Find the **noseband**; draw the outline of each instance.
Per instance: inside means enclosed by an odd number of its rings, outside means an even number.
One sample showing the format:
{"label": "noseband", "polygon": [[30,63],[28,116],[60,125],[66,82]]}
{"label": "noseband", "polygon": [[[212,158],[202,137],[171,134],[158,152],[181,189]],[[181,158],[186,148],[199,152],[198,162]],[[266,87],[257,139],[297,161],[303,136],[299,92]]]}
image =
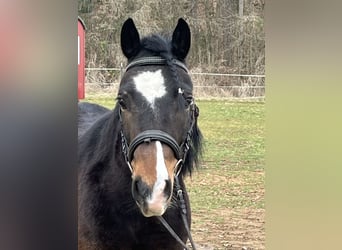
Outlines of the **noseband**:
{"label": "noseband", "polygon": [[144,143],[148,143],[152,141],[157,141],[157,140],[169,146],[173,151],[177,159],[181,158],[180,157],[180,148],[176,141],[168,134],[160,130],[147,130],[137,135],[132,141],[129,147],[128,154],[128,160],[131,162],[133,158],[133,154],[135,150],[140,144]]}
{"label": "noseband", "polygon": [[[123,123],[121,113],[121,108],[119,108],[119,117],[121,125],[121,139],[122,151],[126,162],[131,172],[134,172],[130,163],[133,159],[134,152],[139,145],[144,143],[148,143],[152,141],[159,141],[165,144],[171,148],[177,160],[175,179],[175,189],[176,189],[183,222],[193,249],[196,250],[191,234],[188,222],[186,217],[187,211],[182,189],[181,189],[178,177],[187,156],[190,146],[194,125],[195,127],[196,120],[199,114],[199,109],[193,101],[189,106],[190,110],[190,119],[191,123],[185,139],[180,146],[172,136],[165,132],[160,130],[146,130],[140,133],[128,144],[128,143],[123,131]],[[127,65],[126,72],[131,68],[137,66],[160,65],[167,65],[167,60],[161,57],[153,56],[155,57],[146,57],[135,60]],[[180,244],[186,249],[189,249],[178,236],[162,216],[157,217],[161,223],[177,241]],[[188,70],[184,63],[175,59],[171,59],[172,64],[182,69],[188,74]]]}

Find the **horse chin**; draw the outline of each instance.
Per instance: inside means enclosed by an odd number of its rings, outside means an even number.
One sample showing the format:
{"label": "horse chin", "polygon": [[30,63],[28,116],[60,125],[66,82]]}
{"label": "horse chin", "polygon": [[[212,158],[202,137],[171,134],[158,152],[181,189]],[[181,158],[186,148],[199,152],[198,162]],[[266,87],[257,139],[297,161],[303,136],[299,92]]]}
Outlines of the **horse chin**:
{"label": "horse chin", "polygon": [[147,217],[158,216],[162,216],[165,212],[168,206],[166,202],[165,205],[152,206],[148,206],[146,203],[143,205],[137,203],[140,210],[143,215],[143,216]]}
{"label": "horse chin", "polygon": [[145,210],[147,211],[141,210],[142,214],[146,217],[158,216],[162,216],[165,213],[166,209],[162,209],[158,211],[156,210],[152,211],[154,210]]}

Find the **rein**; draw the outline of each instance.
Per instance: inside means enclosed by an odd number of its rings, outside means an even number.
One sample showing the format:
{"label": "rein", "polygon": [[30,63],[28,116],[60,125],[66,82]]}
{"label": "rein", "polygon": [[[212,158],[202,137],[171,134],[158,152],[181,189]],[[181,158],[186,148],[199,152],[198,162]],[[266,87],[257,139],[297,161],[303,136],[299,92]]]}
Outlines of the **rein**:
{"label": "rein", "polygon": [[[192,237],[187,219],[186,217],[187,213],[186,206],[183,194],[183,191],[180,186],[178,176],[175,176],[175,187],[177,191],[177,195],[181,212],[182,219],[186,230],[193,250],[196,250],[195,244]],[[158,216],[159,221],[160,221],[173,237],[187,250],[189,249],[185,244],[174,231],[162,216]]]}
{"label": "rein", "polygon": [[[147,130],[140,133],[128,144],[128,143],[123,131],[123,125],[121,113],[121,108],[119,108],[119,117],[121,125],[121,132],[120,130],[122,150],[125,161],[131,172],[134,172],[130,163],[133,157],[134,151],[140,144],[158,140],[159,141],[169,146],[173,151],[177,160],[175,179],[175,188],[181,211],[181,216],[191,244],[192,249],[196,250],[191,234],[188,222],[186,217],[187,213],[183,192],[180,185],[178,177],[181,171],[189,150],[190,148],[191,138],[196,120],[199,114],[198,108],[193,101],[190,105],[190,114],[191,124],[184,141],[179,145],[173,137],[164,131],[158,130]],[[135,66],[158,65],[166,65],[166,59],[154,56],[156,57],[145,57],[132,62],[126,67],[126,71]],[[189,249],[162,216],[157,216],[158,219],[168,231],[185,249]],[[172,59],[173,64],[181,68],[188,73],[188,71],[184,63],[176,59]]]}

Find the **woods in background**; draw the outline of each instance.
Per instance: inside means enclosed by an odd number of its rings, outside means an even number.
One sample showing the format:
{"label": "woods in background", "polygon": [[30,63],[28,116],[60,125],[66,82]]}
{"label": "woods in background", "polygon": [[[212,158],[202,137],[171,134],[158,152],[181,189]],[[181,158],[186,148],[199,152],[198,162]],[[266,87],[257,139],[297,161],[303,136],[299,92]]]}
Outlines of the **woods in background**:
{"label": "woods in background", "polygon": [[[126,63],[120,48],[120,33],[122,24],[128,17],[132,17],[142,36],[152,32],[168,31],[172,30],[179,17],[184,17],[191,27],[192,37],[191,49],[187,61],[191,71],[248,74],[264,74],[265,54],[264,11],[264,0],[171,0],[167,1],[155,0],[138,1],[134,0],[78,0],[79,15],[84,21],[87,27],[86,36],[86,67],[119,67],[121,63]],[[112,77],[113,72],[102,76],[103,78]]]}

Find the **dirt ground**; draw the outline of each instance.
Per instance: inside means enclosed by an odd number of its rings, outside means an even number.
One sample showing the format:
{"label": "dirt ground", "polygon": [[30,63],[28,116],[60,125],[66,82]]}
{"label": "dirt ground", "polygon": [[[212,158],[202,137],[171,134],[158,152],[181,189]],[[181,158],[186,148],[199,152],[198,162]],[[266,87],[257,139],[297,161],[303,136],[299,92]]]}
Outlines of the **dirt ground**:
{"label": "dirt ground", "polygon": [[[205,211],[197,212],[192,214],[193,221],[192,226],[192,232],[194,240],[199,250],[223,250],[260,250],[265,249],[265,232],[264,228],[265,224],[265,213],[264,209],[246,209],[240,210],[222,209],[208,215]],[[195,223],[197,221],[202,221],[201,225]],[[213,221],[217,221],[220,223],[213,223]]]}
{"label": "dirt ground", "polygon": [[230,172],[214,170],[200,173],[194,177],[192,182],[188,181],[188,190],[190,191],[192,204],[192,232],[194,241],[198,245],[197,249],[202,250],[265,250],[265,210],[263,205],[264,195],[264,185],[263,181],[264,175],[264,171],[240,171],[234,174]]}

